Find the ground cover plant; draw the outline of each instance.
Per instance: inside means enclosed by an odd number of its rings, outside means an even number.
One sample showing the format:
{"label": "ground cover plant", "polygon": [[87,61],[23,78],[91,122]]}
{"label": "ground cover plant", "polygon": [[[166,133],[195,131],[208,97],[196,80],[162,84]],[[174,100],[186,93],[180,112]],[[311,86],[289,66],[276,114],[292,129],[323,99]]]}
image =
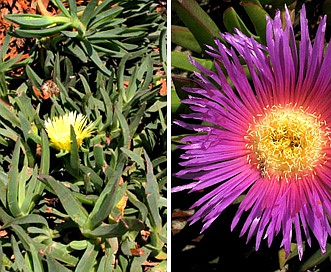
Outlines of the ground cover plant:
{"label": "ground cover plant", "polygon": [[164,2],[146,0],[128,1],[21,1],[1,2],[0,93],[0,237],[0,271],[166,271],[166,98],[166,7]]}
{"label": "ground cover plant", "polygon": [[[223,1],[174,1],[172,6],[176,14],[172,21],[172,40],[173,44],[172,59],[174,87],[172,91],[172,110],[174,117],[173,142],[173,210],[172,234],[173,271],[317,271],[330,271],[330,157],[329,116],[330,86],[330,1]],[[177,258],[183,265],[175,265]]]}

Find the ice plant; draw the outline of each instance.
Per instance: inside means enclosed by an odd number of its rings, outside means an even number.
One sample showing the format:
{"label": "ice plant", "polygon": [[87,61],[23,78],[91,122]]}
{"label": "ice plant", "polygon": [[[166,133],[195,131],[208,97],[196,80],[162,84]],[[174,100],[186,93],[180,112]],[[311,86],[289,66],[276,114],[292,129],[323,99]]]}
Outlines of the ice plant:
{"label": "ice plant", "polygon": [[[263,46],[252,38],[247,37],[237,30],[235,34],[221,34],[228,46],[216,39],[216,48],[208,47],[207,53],[215,59],[216,72],[208,70],[191,59],[191,61],[202,73],[195,73],[195,81],[199,87],[185,89],[191,94],[183,102],[190,105],[192,112],[182,117],[204,121],[200,125],[177,121],[183,127],[200,132],[183,138],[183,152],[181,165],[186,167],[176,175],[193,182],[174,188],[173,192],[188,189],[192,192],[208,188],[208,192],[192,206],[198,210],[191,218],[191,224],[201,219],[204,223],[202,231],[209,227],[216,218],[240,195],[245,194],[231,225],[231,230],[237,225],[243,213],[247,213],[240,235],[247,233],[247,241],[256,236],[255,248],[258,249],[262,239],[266,239],[269,247],[277,234],[282,237],[281,245],[289,255],[292,241],[296,242],[300,259],[303,253],[303,239],[311,245],[311,233],[315,236],[323,253],[326,251],[326,242],[331,230],[329,220],[331,213],[331,152],[330,148],[331,98],[331,46],[325,47],[326,16],[321,19],[313,45],[309,37],[305,8],[303,5],[300,15],[301,39],[296,43],[289,13],[286,8],[285,26],[283,27],[279,10],[274,19],[267,18],[267,45]],[[242,56],[247,68],[246,72],[239,60],[238,55]],[[227,76],[232,83],[228,83]]]}
{"label": "ice plant", "polygon": [[93,131],[94,127],[93,123],[87,125],[87,117],[80,113],[74,112],[69,112],[62,116],[58,116],[51,119],[49,118],[45,122],[45,128],[51,141],[51,145],[57,149],[61,151],[70,151],[71,147],[70,142],[71,144],[70,126],[73,126],[75,133],[78,147],[81,146],[84,139],[90,137]]}

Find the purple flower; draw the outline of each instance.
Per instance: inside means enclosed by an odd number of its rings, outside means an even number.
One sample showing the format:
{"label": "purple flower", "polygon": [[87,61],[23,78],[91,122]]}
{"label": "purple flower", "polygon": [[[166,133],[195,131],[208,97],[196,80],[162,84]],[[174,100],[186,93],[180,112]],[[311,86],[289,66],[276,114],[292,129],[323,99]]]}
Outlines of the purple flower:
{"label": "purple flower", "polygon": [[[323,253],[326,251],[326,242],[331,230],[329,220],[331,216],[331,140],[330,136],[331,112],[331,46],[325,47],[326,16],[321,19],[313,46],[309,37],[305,6],[300,12],[301,32],[301,42],[296,43],[289,13],[286,8],[285,24],[283,28],[279,11],[273,19],[267,18],[267,46],[262,45],[252,38],[248,38],[241,33],[221,35],[230,46],[228,47],[216,39],[216,48],[210,47],[207,53],[215,59],[216,72],[210,71],[191,59],[191,61],[202,73],[195,73],[195,81],[199,87],[185,89],[191,94],[183,102],[190,105],[191,113],[181,116],[186,119],[197,119],[204,122],[199,125],[176,121],[180,126],[199,132],[183,139],[182,170],[176,174],[180,178],[192,180],[191,183],[174,188],[173,192],[188,189],[192,192],[207,188],[211,189],[191,207],[198,208],[196,212],[190,219],[192,223],[203,220],[203,231],[240,195],[245,194],[231,225],[231,230],[236,226],[244,212],[248,214],[240,235],[247,234],[249,240],[256,235],[256,251],[262,239],[266,239],[269,247],[276,235],[281,235],[285,252],[289,255],[292,241],[296,241],[300,260],[303,253],[303,240],[311,244],[310,232],[315,236]],[[239,54],[246,63],[246,71],[239,59]]]}

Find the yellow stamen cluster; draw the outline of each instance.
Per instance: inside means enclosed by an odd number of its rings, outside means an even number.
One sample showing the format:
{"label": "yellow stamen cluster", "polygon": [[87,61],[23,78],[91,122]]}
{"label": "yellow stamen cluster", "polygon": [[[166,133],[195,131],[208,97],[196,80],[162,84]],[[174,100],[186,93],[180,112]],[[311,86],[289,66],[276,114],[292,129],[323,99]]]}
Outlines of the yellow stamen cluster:
{"label": "yellow stamen cluster", "polygon": [[329,129],[326,125],[326,121],[320,121],[320,117],[308,112],[301,107],[297,108],[296,106],[286,105],[285,107],[279,106],[267,107],[264,109],[264,113],[253,118],[253,124],[250,124],[245,139],[250,142],[245,146],[252,151],[254,155],[248,155],[248,162],[256,165],[260,172],[262,177],[276,175],[278,179],[294,177],[299,180],[303,175],[310,175],[314,176],[315,172],[314,168],[326,162],[327,158],[323,149],[330,145]]}

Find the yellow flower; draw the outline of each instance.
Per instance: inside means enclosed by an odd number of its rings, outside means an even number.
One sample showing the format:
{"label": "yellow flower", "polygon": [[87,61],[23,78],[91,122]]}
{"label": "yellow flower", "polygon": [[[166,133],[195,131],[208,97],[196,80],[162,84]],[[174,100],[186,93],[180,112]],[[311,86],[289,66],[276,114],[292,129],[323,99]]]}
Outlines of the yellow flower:
{"label": "yellow flower", "polygon": [[71,140],[70,135],[70,125],[72,125],[74,129],[76,136],[77,143],[78,147],[80,147],[84,139],[90,137],[93,131],[93,123],[87,125],[87,117],[79,113],[75,112],[71,112],[64,115],[52,118],[52,121],[49,117],[45,122],[45,128],[51,141],[51,145],[57,149],[61,151],[70,151],[71,146],[70,145]]}

